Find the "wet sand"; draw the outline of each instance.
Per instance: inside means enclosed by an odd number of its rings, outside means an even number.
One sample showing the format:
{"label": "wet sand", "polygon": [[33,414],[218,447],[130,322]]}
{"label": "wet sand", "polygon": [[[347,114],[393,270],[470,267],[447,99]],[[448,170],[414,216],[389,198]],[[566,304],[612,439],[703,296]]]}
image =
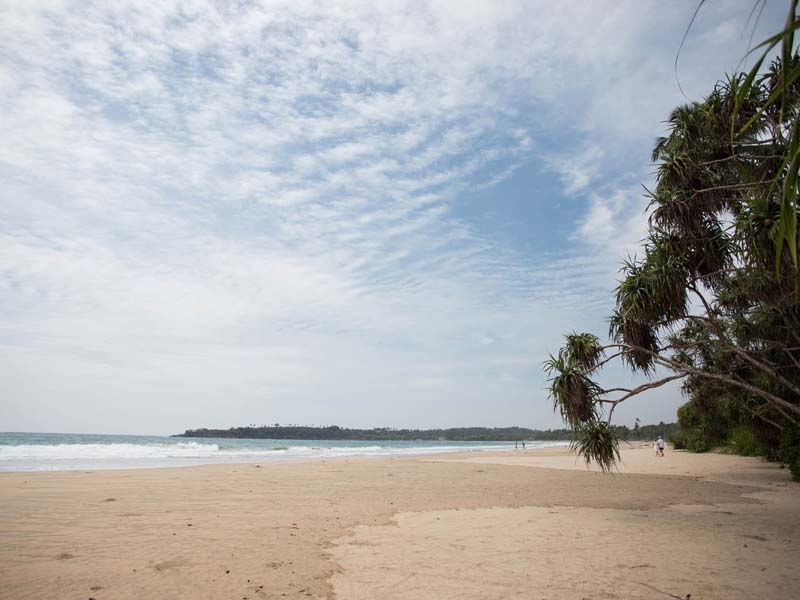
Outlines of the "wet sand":
{"label": "wet sand", "polygon": [[611,476],[593,472],[562,450],[487,453],[410,458],[335,460],[113,471],[0,474],[0,599],[50,598],[103,599],[138,598],[224,599],[301,598],[377,599],[504,598],[685,598],[791,598],[800,587],[796,565],[800,563],[800,484],[790,483],[787,471],[755,459],[670,452],[657,460],[649,448],[625,448],[621,472]]}

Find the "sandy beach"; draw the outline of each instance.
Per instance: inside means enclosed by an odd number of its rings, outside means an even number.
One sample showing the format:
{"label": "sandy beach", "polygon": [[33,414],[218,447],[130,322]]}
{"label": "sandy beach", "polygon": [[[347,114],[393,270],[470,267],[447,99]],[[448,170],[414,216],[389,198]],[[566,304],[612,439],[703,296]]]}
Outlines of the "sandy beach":
{"label": "sandy beach", "polygon": [[623,448],[623,465],[618,474],[604,475],[590,470],[563,450],[479,453],[415,458],[325,460],[162,469],[0,474],[0,599],[93,599],[173,598],[200,599],[329,598],[350,599],[533,598],[538,599],[691,597],[695,599],[792,598],[800,587],[800,519],[800,485],[791,482],[786,471],[757,459],[672,452],[657,460],[648,447]]}

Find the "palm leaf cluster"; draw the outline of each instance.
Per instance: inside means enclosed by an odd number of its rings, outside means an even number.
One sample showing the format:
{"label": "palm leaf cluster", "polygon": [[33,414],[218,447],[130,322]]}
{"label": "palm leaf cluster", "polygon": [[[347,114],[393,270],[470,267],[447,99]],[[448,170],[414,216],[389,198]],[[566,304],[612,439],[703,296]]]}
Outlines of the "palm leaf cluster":
{"label": "palm leaf cluster", "polygon": [[553,402],[554,409],[560,411],[561,415],[568,424],[573,427],[595,420],[597,416],[597,399],[602,389],[588,377],[586,370],[562,348],[557,357],[551,356],[545,363],[545,369],[550,376],[550,396]]}
{"label": "palm leaf cluster", "polygon": [[588,333],[580,333],[574,332],[566,337],[565,354],[565,360],[580,367],[585,374],[589,373],[597,368],[605,353],[599,339],[595,335]]}
{"label": "palm leaf cluster", "polygon": [[[784,244],[793,266],[797,267],[797,224],[798,190],[800,183],[800,122],[797,117],[798,106],[797,99],[800,88],[800,63],[795,47],[795,32],[800,26],[800,18],[797,13],[797,0],[791,0],[785,25],[783,30],[765,40],[754,49],[758,54],[754,65],[744,78],[735,98],[734,115],[731,125],[731,139],[744,135],[750,135],[753,130],[758,131],[760,124],[767,122],[779,130],[786,147],[775,168],[776,180],[769,192],[761,197],[771,199],[773,192],[777,192],[780,215],[776,223],[774,234],[776,249],[775,263],[778,274],[782,268]],[[758,107],[750,117],[745,106],[755,91],[760,97]],[[780,59],[773,61],[765,73],[761,73],[762,66],[774,50],[780,46]]]}
{"label": "palm leaf cluster", "polygon": [[565,345],[556,357],[551,355],[545,363],[545,370],[550,375],[549,384],[550,395],[554,407],[573,430],[572,450],[585,458],[587,462],[596,462],[605,471],[610,470],[619,457],[617,437],[607,422],[601,419],[601,396],[605,391],[588,376],[603,364],[605,352],[598,338],[590,333],[573,333],[566,336]]}
{"label": "palm leaf cluster", "polygon": [[609,472],[613,469],[620,457],[618,443],[618,438],[608,423],[600,421],[582,425],[576,428],[571,446],[572,451],[583,457],[587,464],[594,463],[598,465],[603,472]]}

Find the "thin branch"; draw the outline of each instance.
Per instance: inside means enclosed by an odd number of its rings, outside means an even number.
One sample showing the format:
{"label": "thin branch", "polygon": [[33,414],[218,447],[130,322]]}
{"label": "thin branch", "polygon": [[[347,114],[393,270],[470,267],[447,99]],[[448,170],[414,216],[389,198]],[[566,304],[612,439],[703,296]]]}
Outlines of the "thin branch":
{"label": "thin branch", "polygon": [[725,190],[731,190],[748,189],[750,188],[764,186],[771,183],[777,183],[779,179],[775,178],[771,180],[735,184],[716,186],[708,188],[691,190],[694,196],[702,193]]}
{"label": "thin branch", "polygon": [[700,0],[694,12],[680,43],[678,50],[675,57],[674,68],[676,82],[681,93],[687,100],[690,100],[684,91],[681,85],[678,73],[678,61],[682,50],[691,29],[695,21],[700,10],[704,4],[706,0]]}
{"label": "thin branch", "polygon": [[654,389],[672,381],[685,377],[687,374],[678,374],[667,377],[660,380],[643,384],[632,390],[624,390],[624,388],[618,388],[607,391],[628,391],[625,395],[620,398],[610,402],[612,405],[607,418],[607,422],[610,424],[613,413],[617,405],[631,397],[639,394],[650,389]]}
{"label": "thin branch", "polygon": [[[797,422],[779,406],[774,405],[770,405],[787,419],[791,421],[796,423]],[[743,379],[739,376],[733,373],[732,377],[741,383],[745,383]]]}
{"label": "thin branch", "polygon": [[[723,382],[748,391],[766,400],[775,407],[780,406],[794,413],[800,414],[800,407],[764,390],[746,382],[737,380],[729,376],[701,370],[665,357],[648,349],[628,344],[611,344],[606,347],[615,347],[643,353],[652,356],[655,363],[675,371]],[[800,423],[792,417],[788,417],[790,421],[796,424]]]}
{"label": "thin branch", "polygon": [[597,371],[598,369],[607,363],[616,358],[617,358],[623,354],[623,352],[618,352],[606,358],[594,366],[591,370],[591,372]]}
{"label": "thin branch", "polygon": [[627,390],[624,388],[614,388],[609,390],[605,390],[605,392],[617,391],[626,391],[627,393],[622,397],[610,402],[612,405],[607,418],[607,423],[610,424],[613,413],[617,405],[629,398],[648,390],[660,387],[672,381],[685,377],[687,374],[676,374],[656,381],[652,381],[641,385],[631,390]]}
{"label": "thin branch", "polygon": [[788,349],[784,348],[783,350],[786,355],[792,361],[796,368],[800,369],[800,361],[797,360],[791,353],[790,349]]}
{"label": "thin branch", "polygon": [[[660,358],[662,366],[666,366],[675,370],[681,371],[709,379],[720,381],[742,388],[770,402],[777,408],[781,406],[795,413],[800,414],[800,407],[744,381],[739,381],[727,376],[710,372],[704,371],[678,363]],[[799,422],[793,418],[786,415],[793,423],[798,424]]]}
{"label": "thin branch", "polygon": [[669,376],[656,381],[648,382],[628,391],[624,396],[614,402],[619,403],[631,397],[648,390],[660,387],[672,381],[686,377],[688,373],[680,373],[675,375]]}
{"label": "thin branch", "polygon": [[780,431],[781,431],[785,428],[784,427],[773,420],[763,415],[757,413],[753,413],[755,417],[760,419],[773,426]]}
{"label": "thin branch", "polygon": [[793,392],[800,398],[800,388],[778,373],[773,367],[758,360],[734,344],[729,343],[722,327],[713,317],[713,312],[712,308],[701,292],[692,283],[688,287],[701,301],[706,311],[707,315],[706,321],[711,325],[718,337],[721,344],[727,349],[738,355],[744,360],[777,380]]}
{"label": "thin branch", "polygon": [[[633,391],[629,388],[625,388],[620,387],[616,388],[603,389],[603,390],[599,393],[606,394],[614,392],[629,392]],[[612,400],[602,400],[605,402],[615,402]]]}

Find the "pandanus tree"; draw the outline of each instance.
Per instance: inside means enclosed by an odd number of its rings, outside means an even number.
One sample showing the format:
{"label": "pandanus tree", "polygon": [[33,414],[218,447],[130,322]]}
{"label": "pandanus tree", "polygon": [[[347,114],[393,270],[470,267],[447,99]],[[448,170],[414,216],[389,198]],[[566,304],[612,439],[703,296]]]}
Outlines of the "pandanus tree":
{"label": "pandanus tree", "polygon": [[[556,409],[575,432],[574,448],[589,461],[595,461],[605,470],[612,468],[619,455],[611,421],[616,407],[625,400],[678,379],[688,393],[704,382],[732,392],[754,423],[779,430],[800,424],[800,284],[796,262],[797,230],[797,194],[787,196],[786,187],[797,190],[798,181],[793,156],[798,156],[798,113],[800,109],[800,79],[786,80],[786,74],[800,71],[800,59],[796,53],[774,62],[759,78],[742,73],[719,82],[705,100],[676,108],[669,117],[667,136],[657,140],[652,157],[657,166],[655,190],[648,191],[649,230],[640,255],[623,262],[607,344],[591,333],[567,334],[564,347],[545,362],[550,395]],[[648,378],[635,388],[604,388],[596,381],[598,372],[613,359]],[[774,102],[775,90],[781,90],[781,103]]]}

